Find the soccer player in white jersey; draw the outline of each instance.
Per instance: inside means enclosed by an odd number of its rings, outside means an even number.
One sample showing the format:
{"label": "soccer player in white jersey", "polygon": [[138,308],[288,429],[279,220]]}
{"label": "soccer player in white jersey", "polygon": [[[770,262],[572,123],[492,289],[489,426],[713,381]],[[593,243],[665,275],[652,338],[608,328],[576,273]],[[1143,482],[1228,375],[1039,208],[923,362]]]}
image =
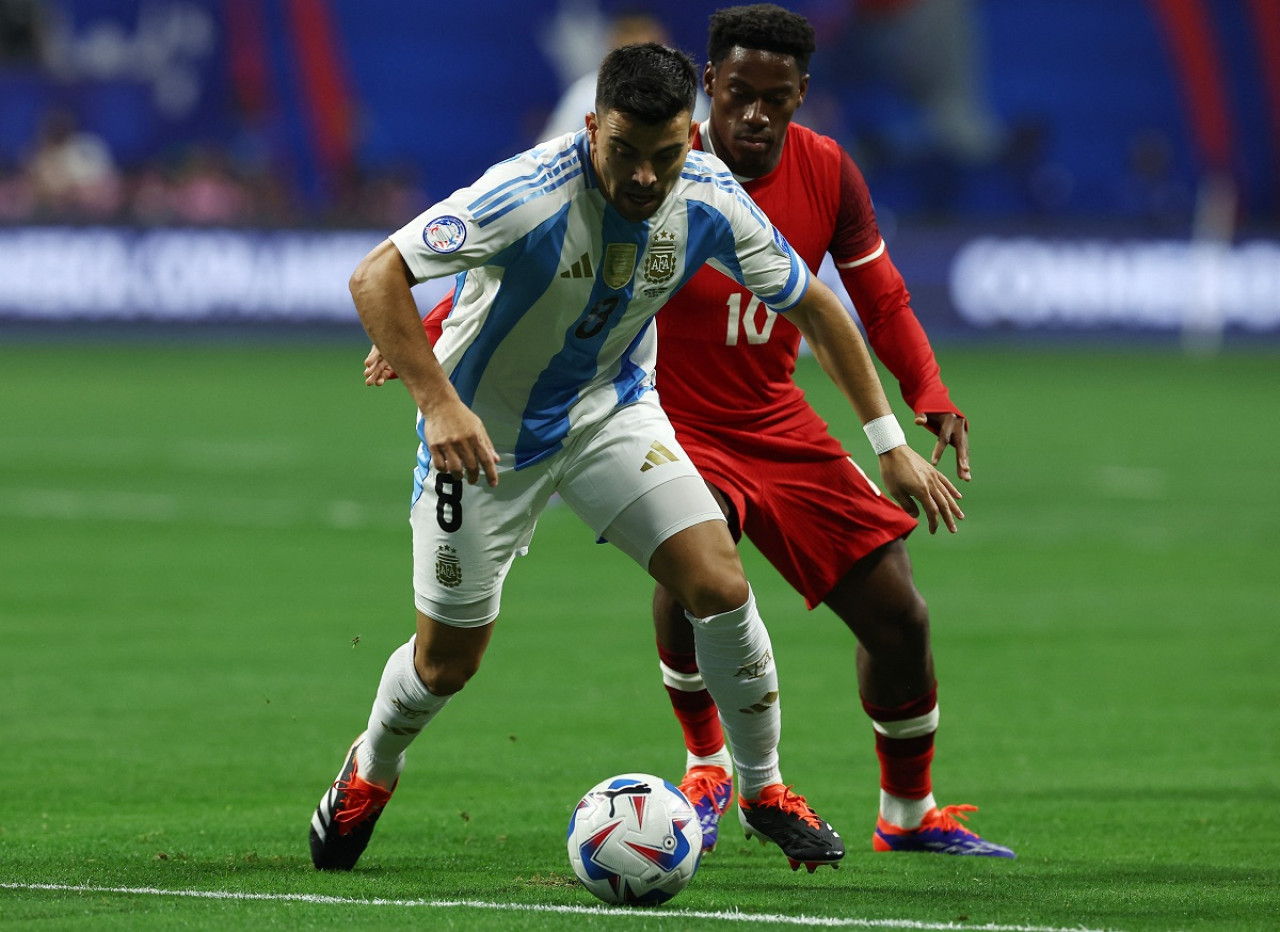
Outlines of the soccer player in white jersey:
{"label": "soccer player in white jersey", "polygon": [[[688,56],[657,44],[614,49],[600,66],[595,110],[584,128],[493,166],[479,181],[436,204],[369,253],[351,278],[352,297],[366,330],[419,407],[419,450],[412,509],[416,633],[386,664],[365,731],[357,737],[311,820],[311,851],[317,869],[352,869],[401,776],[406,748],[478,669],[498,612],[502,583],[515,557],[527,551],[539,514],[555,492],[597,535],[618,547],[679,599],[694,625],[699,668],[721,714],[737,773],[744,830],[781,848],[793,868],[838,863],[845,851],[839,835],[781,781],[777,749],[780,729],[777,676],[769,640],[722,513],[681,448],[653,390],[655,350],[653,317],[669,296],[706,262],[730,275],[799,327],[829,374],[849,397],[877,451],[884,486],[908,508],[951,527],[962,516],[952,483],[906,445],[860,336],[837,297],[817,280],[714,156],[690,151],[696,74]],[[456,302],[432,351],[410,290],[417,281],[456,274]]]}

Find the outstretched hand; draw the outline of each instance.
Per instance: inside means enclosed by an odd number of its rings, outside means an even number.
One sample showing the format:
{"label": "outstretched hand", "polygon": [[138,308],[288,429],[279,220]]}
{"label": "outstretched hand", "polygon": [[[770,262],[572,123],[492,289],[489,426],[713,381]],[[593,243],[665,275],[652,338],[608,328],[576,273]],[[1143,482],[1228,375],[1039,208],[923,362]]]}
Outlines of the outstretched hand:
{"label": "outstretched hand", "polygon": [[381,386],[388,380],[397,378],[396,374],[382,355],[377,346],[373,345],[364,362],[364,378],[366,386]]}
{"label": "outstretched hand", "polygon": [[893,498],[913,517],[919,517],[921,506],[925,513],[930,534],[936,533],[940,522],[952,533],[956,533],[958,520],[963,520],[964,514],[957,501],[963,496],[949,479],[906,444],[880,455],[879,460],[883,484]]}
{"label": "outstretched hand", "polygon": [[915,416],[916,425],[925,427],[938,436],[930,460],[935,467],[938,465],[947,447],[954,446],[956,453],[956,472],[959,479],[967,482],[971,480],[967,419],[952,413],[922,413]]}

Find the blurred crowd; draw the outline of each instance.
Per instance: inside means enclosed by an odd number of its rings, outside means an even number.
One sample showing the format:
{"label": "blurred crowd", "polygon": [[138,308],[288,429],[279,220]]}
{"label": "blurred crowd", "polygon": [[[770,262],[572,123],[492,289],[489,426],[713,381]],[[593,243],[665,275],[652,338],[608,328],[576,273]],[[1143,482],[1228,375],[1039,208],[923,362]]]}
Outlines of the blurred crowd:
{"label": "blurred crowd", "polygon": [[17,165],[0,165],[0,224],[112,223],[146,225],[238,226],[287,226],[296,224],[371,227],[396,226],[423,208],[426,199],[409,170],[359,174],[336,180],[336,196],[315,203],[296,190],[288,172],[272,168],[264,159],[238,157],[233,147],[207,142],[189,142],[130,171],[120,166],[104,139],[79,126],[71,110],[55,110],[48,115],[34,144]]}
{"label": "blurred crowd", "polygon": [[[449,190],[426,190],[429,158],[458,156],[481,135],[502,138],[503,153],[579,125],[590,104],[596,64],[605,49],[622,42],[672,37],[668,24],[648,10],[657,4],[564,0],[548,5],[542,33],[533,38],[561,85],[535,101],[527,92],[511,113],[476,130],[470,124],[438,148],[429,120],[418,139],[397,138],[399,166],[387,165],[385,138],[379,165],[362,164],[363,102],[351,103],[345,158],[316,168],[283,141],[282,114],[299,108],[296,100],[270,109],[227,92],[221,136],[206,131],[198,140],[175,133],[163,150],[143,157],[116,150],[81,119],[96,116],[76,94],[95,75],[82,61],[92,56],[97,38],[58,52],[45,22],[60,5],[44,0],[0,0],[0,66],[39,71],[57,88],[61,103],[21,127],[22,147],[0,147],[0,224],[118,223],[140,225],[397,227]],[[1000,114],[985,83],[985,37],[975,0],[810,0],[792,5],[807,8],[822,40],[801,122],[840,141],[853,155],[875,192],[883,226],[892,226],[894,211],[939,219],[987,212],[1046,218],[1070,209],[1105,210],[1165,229],[1185,226],[1197,196],[1175,139],[1157,123],[1113,124],[1110,133],[1093,136],[1096,151],[1110,138],[1119,138],[1119,150],[1104,168],[1062,157],[1065,143],[1073,143],[1072,157],[1092,156],[1089,147],[1034,110]],[[139,6],[138,31],[156,44],[136,47],[139,60],[207,56],[206,26],[220,12],[258,10],[257,0],[200,0],[200,5],[147,0]],[[270,54],[251,44],[241,49],[254,79]],[[182,85],[163,69],[145,75],[158,91]],[[700,30],[674,39],[691,50],[705,42]],[[16,121],[0,110],[0,126],[12,140]],[[207,20],[179,22],[198,6]],[[124,41],[112,55],[119,61],[134,47]],[[431,94],[428,85],[406,84],[416,93]],[[125,62],[117,73],[137,79]],[[700,99],[698,117],[706,116],[706,100]]]}
{"label": "blurred crowd", "polygon": [[[80,93],[87,79],[76,68],[92,71],[93,65],[65,60],[76,55],[59,46],[59,31],[66,33],[64,10],[41,0],[0,0],[0,69],[35,75],[57,88],[62,102],[46,107],[29,142],[18,151],[0,151],[0,224],[103,224],[284,227],[292,225],[378,227],[397,225],[427,203],[411,168],[385,168],[369,173],[354,165],[337,178],[326,178],[324,197],[302,190],[295,170],[266,139],[267,131],[247,113],[234,115],[228,138],[184,138],[176,133],[162,151],[147,158],[123,162],[108,140],[84,125],[78,114],[87,105]],[[158,31],[174,33],[173,21],[156,20]],[[120,57],[122,44],[105,57]],[[154,47],[139,52],[154,55]]]}
{"label": "blurred crowd", "polygon": [[[0,153],[0,224],[114,223],[152,225],[285,226],[292,224],[384,227],[398,225],[425,207],[429,196],[411,169],[363,171],[356,160],[304,191],[296,170],[249,107],[232,117],[231,138],[176,141],[139,164],[132,157],[123,162],[109,143],[78,120],[75,94],[45,114],[24,152]],[[1008,150],[1005,130],[991,111],[975,77],[977,53],[970,0],[855,0],[828,5],[820,27],[828,42],[829,72],[818,80],[805,121],[821,130],[838,133],[870,170],[886,164],[923,167],[917,174],[928,181],[930,209],[948,208],[958,171],[998,163]],[[593,100],[595,63],[606,48],[628,42],[672,39],[664,21],[641,4],[616,7],[607,16],[595,2],[561,2],[547,23],[561,27],[541,51],[561,70],[564,94],[547,115],[538,138],[578,128]],[[86,51],[59,51],[57,34],[69,31],[57,8],[34,0],[0,0],[0,65],[30,66],[61,81],[59,59],[86,58]],[[848,117],[824,88],[855,86],[866,74],[845,72],[841,61],[862,61],[913,100],[924,117],[910,141],[842,126]],[[905,59],[930,63],[914,69],[888,64]],[[176,36],[182,31],[175,25],[154,30]],[[706,99],[699,99],[698,119],[706,116]],[[903,45],[914,48],[914,55],[900,55]]]}
{"label": "blurred crowd", "polygon": [[[112,151],[111,144],[77,119],[74,94],[44,116],[25,151],[0,153],[0,224],[114,223],[143,225],[396,227],[446,191],[426,191],[415,168],[365,170],[357,157],[308,186],[262,114],[241,101],[226,138],[176,141],[140,163]],[[964,174],[987,170],[1028,174],[1028,138],[1006,127],[992,110],[978,76],[981,51],[971,0],[851,0],[819,5],[817,24],[825,46],[803,121],[842,140],[869,175],[898,171],[922,210],[939,215],[954,209]],[[579,128],[593,101],[595,68],[605,49],[627,42],[673,40],[666,22],[643,5],[616,6],[608,13],[593,0],[564,0],[549,14],[541,51],[559,72],[563,94],[539,122],[538,139]],[[0,63],[31,66],[56,77],[60,68],[49,6],[34,0],[0,0]],[[918,119],[881,130],[867,112],[849,108],[854,104],[895,94]],[[706,100],[700,96],[696,118],[706,117]],[[512,145],[530,145],[532,137],[511,140]]]}

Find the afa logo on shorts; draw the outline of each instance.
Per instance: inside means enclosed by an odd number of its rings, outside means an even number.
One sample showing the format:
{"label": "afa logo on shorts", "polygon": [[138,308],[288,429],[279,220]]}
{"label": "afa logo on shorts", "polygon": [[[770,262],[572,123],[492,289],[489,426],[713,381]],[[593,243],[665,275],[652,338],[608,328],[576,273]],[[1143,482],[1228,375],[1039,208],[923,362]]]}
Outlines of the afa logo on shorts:
{"label": "afa logo on shorts", "polygon": [[462,583],[462,568],[455,549],[447,545],[441,545],[437,548],[436,577],[438,582],[448,588],[456,588]]}
{"label": "afa logo on shorts", "polygon": [[457,217],[447,215],[434,218],[427,223],[422,233],[424,242],[434,252],[445,254],[457,251],[465,242],[467,233],[465,224]]}

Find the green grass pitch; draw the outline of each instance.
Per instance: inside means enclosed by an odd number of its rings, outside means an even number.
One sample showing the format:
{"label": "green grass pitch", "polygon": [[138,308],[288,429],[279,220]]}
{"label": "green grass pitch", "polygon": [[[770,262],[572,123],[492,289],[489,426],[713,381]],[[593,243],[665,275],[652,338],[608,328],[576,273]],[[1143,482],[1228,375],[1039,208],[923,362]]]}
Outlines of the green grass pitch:
{"label": "green grass pitch", "polygon": [[[530,557],[516,562],[485,668],[410,751],[409,766],[359,870],[323,876],[311,868],[305,836],[312,809],[365,718],[386,655],[412,631],[407,511],[414,446],[412,410],[401,386],[367,390],[359,380],[365,344],[355,337],[341,345],[12,344],[0,349],[0,735],[7,756],[0,799],[0,927],[18,929],[256,928],[784,929],[788,928],[1262,930],[1280,926],[1280,476],[1274,412],[1280,408],[1280,356],[1270,349],[1194,360],[1166,350],[941,346],[944,375],[972,421],[973,469],[960,534],[911,537],[917,582],[931,604],[942,714],[933,778],[939,802],[979,804],[972,825],[1020,853],[1016,862],[870,852],[878,786],[872,736],[856,700],[852,637],[822,608],[812,614],[750,548],[743,553],[779,658],[784,713],[783,775],[844,833],[850,852],[839,872],[791,873],[779,853],[746,843],[732,827],[686,891],[659,912],[604,910],[571,878],[563,831],[576,796],[607,774],[637,769],[679,778],[684,755],[656,670],[645,576],[559,508],[545,514]],[[862,463],[874,467],[856,421],[808,359],[798,377]],[[931,448],[922,430],[906,426],[917,450]]]}

